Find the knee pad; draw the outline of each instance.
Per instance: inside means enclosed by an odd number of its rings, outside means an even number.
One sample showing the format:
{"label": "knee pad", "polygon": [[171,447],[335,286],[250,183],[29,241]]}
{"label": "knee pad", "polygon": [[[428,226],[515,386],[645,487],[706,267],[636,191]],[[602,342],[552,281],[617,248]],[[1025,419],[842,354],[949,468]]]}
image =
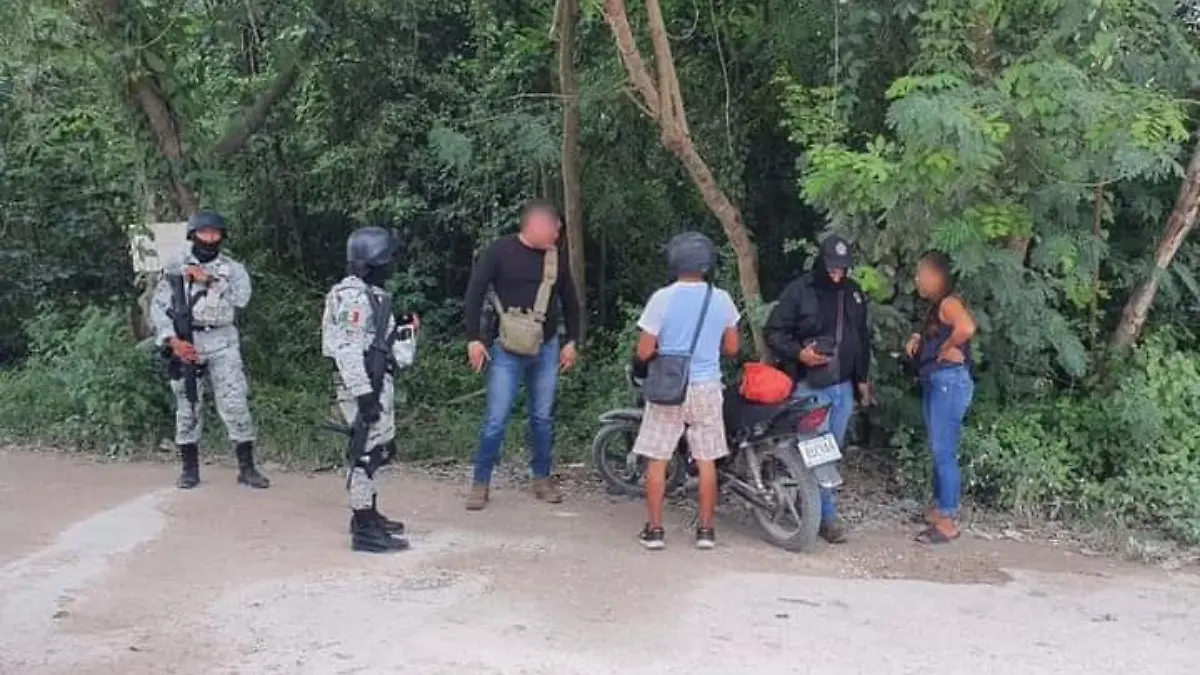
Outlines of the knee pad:
{"label": "knee pad", "polygon": [[[376,471],[391,459],[385,459],[386,448],[391,444],[375,445],[367,452],[359,456],[355,462],[355,466],[363,469],[369,478],[373,478]],[[394,445],[392,445],[393,451],[394,454]]]}

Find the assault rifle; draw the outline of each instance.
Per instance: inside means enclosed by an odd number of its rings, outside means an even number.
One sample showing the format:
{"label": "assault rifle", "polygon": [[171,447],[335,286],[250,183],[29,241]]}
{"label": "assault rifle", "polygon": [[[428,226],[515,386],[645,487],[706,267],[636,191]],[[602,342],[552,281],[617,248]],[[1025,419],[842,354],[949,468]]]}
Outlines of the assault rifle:
{"label": "assault rifle", "polygon": [[[175,335],[178,339],[194,345],[194,337],[192,327],[192,307],[207,292],[202,290],[190,299],[187,294],[185,280],[182,274],[167,274],[166,279],[171,288],[172,296],[171,305],[166,314],[171,318]],[[200,368],[197,364],[188,362],[175,355],[169,345],[165,345],[163,355],[167,359],[169,376],[173,381],[182,379],[186,398],[194,408],[198,402],[198,376]]]}

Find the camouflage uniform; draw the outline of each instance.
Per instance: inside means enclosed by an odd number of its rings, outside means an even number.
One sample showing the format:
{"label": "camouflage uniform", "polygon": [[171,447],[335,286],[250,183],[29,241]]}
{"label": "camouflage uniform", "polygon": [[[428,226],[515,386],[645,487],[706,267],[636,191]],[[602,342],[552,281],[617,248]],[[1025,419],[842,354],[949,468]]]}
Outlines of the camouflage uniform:
{"label": "camouflage uniform", "polygon": [[[356,276],[347,276],[327,294],[322,324],[323,328],[322,350],[324,356],[334,359],[336,366],[335,387],[337,403],[348,424],[353,423],[358,413],[357,397],[372,394],[372,387],[365,367],[364,354],[375,339],[375,320],[369,295],[374,295],[379,305],[390,306],[390,299],[384,290],[370,285]],[[366,447],[367,453],[386,447],[393,453],[395,432],[393,377],[390,373],[384,376],[378,396],[381,412],[379,420],[369,426]],[[350,465],[348,478],[350,507],[354,510],[373,509],[376,488],[374,476],[357,462]],[[392,356],[397,367],[406,367],[413,362],[414,340],[396,340],[392,345]],[[388,317],[388,335],[396,330],[395,319]]]}
{"label": "camouflage uniform", "polygon": [[[166,275],[182,274],[188,265],[199,265],[212,277],[207,283],[185,282],[189,296],[206,287],[206,291],[193,307],[193,333],[194,343],[204,375],[212,389],[217,411],[226,427],[228,436],[233,443],[249,443],[255,441],[256,429],[248,406],[248,388],[241,357],[238,331],[234,323],[236,310],[246,308],[251,296],[251,283],[248,273],[242,264],[222,253],[208,263],[200,263],[190,251],[165,266],[152,300],[151,317],[158,345],[164,345],[175,335],[172,321],[167,313],[171,306],[172,292]],[[199,398],[195,407],[186,399],[183,380],[172,380],[171,385],[176,398],[175,442],[180,446],[200,442],[202,427],[200,408],[203,398],[203,388],[198,388]]]}

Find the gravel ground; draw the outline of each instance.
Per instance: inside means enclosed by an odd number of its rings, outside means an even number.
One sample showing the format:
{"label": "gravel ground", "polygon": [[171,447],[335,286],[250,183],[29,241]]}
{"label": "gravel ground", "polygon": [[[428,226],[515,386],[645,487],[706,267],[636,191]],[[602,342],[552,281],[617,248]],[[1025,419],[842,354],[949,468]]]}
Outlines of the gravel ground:
{"label": "gravel ground", "polygon": [[1078,538],[1036,542],[1038,534],[981,518],[963,540],[933,551],[911,543],[910,505],[872,493],[870,476],[851,475],[862,488],[844,500],[845,513],[855,526],[850,544],[791,555],[760,543],[732,505],[723,506],[718,549],[704,553],[689,548],[690,502],[679,499],[668,520],[669,549],[659,554],[642,551],[633,541],[643,516],[640,503],[609,497],[580,470],[567,467],[568,499],[556,506],[536,503],[520,481],[502,480],[486,512],[463,511],[465,471],[454,466],[393,470],[385,477],[380,507],[411,524],[413,551],[386,557],[355,555],[347,549],[343,481],[334,473],[306,475],[272,469],[273,489],[255,492],[236,486],[231,467],[205,466],[202,487],[186,493],[170,488],[176,468],[155,462],[104,464],[81,457],[0,450],[0,671],[3,675],[214,673],[580,673],[912,673],[928,671],[995,673],[1193,673],[1200,654],[1200,579],[1190,572],[1133,564],[1094,553],[1083,555]]}

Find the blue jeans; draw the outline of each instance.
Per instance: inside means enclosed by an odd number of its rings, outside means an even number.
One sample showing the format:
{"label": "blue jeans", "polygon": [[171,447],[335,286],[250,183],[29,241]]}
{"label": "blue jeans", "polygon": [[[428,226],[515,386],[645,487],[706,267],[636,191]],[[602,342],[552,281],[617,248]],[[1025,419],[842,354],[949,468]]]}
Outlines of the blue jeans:
{"label": "blue jeans", "polygon": [[974,384],[968,369],[960,366],[935,371],[923,385],[923,413],[933,461],[933,488],[936,508],[944,515],[955,518],[959,510],[961,491],[961,475],[958,458],[958,448],[964,419],[973,398]]}
{"label": "blue jeans", "polygon": [[545,342],[537,356],[520,356],[507,352],[494,343],[491,348],[486,380],[486,409],[474,469],[474,483],[488,484],[502,448],[512,408],[516,400],[522,379],[526,382],[529,401],[529,433],[532,450],[530,465],[533,478],[549,477],[552,465],[553,423],[554,406],[559,370],[559,344],[556,338]]}
{"label": "blue jeans", "polygon": [[[825,388],[812,389],[802,382],[797,384],[792,395],[794,399],[815,395],[818,400],[831,406],[828,417],[820,431],[833,434],[840,448],[845,449],[845,438],[854,405],[854,388],[852,382],[846,381]],[[835,494],[832,489],[821,488],[821,517],[823,524],[833,521],[837,516]]]}

